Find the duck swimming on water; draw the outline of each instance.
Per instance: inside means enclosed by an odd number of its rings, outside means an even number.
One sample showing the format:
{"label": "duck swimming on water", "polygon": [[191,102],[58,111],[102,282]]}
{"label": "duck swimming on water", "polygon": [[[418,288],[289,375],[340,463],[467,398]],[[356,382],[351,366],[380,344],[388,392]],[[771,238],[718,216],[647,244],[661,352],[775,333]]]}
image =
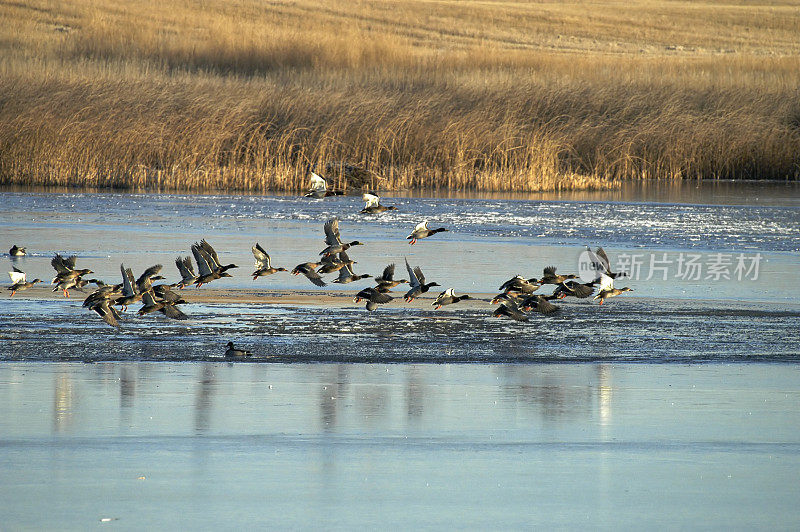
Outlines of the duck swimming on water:
{"label": "duck swimming on water", "polygon": [[10,248],[9,255],[12,257],[18,257],[25,256],[26,254],[26,248],[17,246],[18,245],[14,245]]}
{"label": "duck swimming on water", "polygon": [[396,206],[385,206],[380,204],[380,197],[374,194],[364,193],[362,198],[366,203],[364,208],[359,212],[362,214],[376,214],[388,211],[389,210],[396,210]]}
{"label": "duck swimming on water", "polygon": [[320,199],[328,196],[341,195],[342,191],[335,191],[328,188],[327,182],[325,179],[314,172],[315,165],[308,165],[307,172],[310,182],[310,190],[303,196],[306,197]]}
{"label": "duck swimming on water", "polygon": [[249,351],[243,349],[239,349],[235,347],[232,341],[229,341],[226,345],[226,350],[224,355],[226,358],[245,357],[249,357],[253,355],[253,353]]}

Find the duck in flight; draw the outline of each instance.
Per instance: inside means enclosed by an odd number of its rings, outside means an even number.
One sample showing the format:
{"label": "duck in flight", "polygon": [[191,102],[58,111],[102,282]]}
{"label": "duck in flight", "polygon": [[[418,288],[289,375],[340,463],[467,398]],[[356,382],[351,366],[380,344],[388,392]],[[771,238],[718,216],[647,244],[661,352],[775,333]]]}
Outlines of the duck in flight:
{"label": "duck in flight", "polygon": [[410,244],[413,245],[420,239],[426,238],[436,233],[448,231],[448,229],[444,228],[429,229],[427,220],[419,223],[415,228],[406,238],[410,240]]}
{"label": "duck in flight", "polygon": [[600,280],[600,289],[596,296],[592,300],[600,300],[600,305],[603,305],[605,299],[617,296],[629,291],[633,291],[633,289],[628,287],[624,287],[620,289],[614,288],[613,283],[614,279],[607,275],[602,274]]}
{"label": "duck in flight", "polygon": [[470,299],[469,295],[465,294],[461,296],[455,296],[453,287],[441,292],[432,305],[437,310],[446,305],[457,303],[457,302]]}
{"label": "duck in flight", "polygon": [[381,292],[387,292],[400,284],[409,282],[406,279],[394,280],[395,264],[393,263],[385,267],[382,274],[374,279],[377,284],[376,289]]}
{"label": "duck in flight", "polygon": [[37,283],[41,282],[41,280],[37,278],[30,282],[26,281],[26,274],[12,265],[13,271],[8,273],[13,284],[7,289],[11,291],[11,297],[13,297],[17,291],[23,291],[34,286]]}
{"label": "duck in flight", "polygon": [[342,241],[339,228],[339,219],[335,217],[326,221],[324,225],[325,241],[328,246],[319,253],[319,254],[325,257],[348,250],[351,246],[363,245],[362,243],[356,240],[346,243]]}
{"label": "duck in flight", "polygon": [[369,311],[373,311],[377,309],[378,304],[384,304],[393,300],[393,297],[385,293],[380,292],[375,288],[371,287],[367,287],[357,293],[353,300],[355,303],[359,303],[362,299],[367,301],[365,308]]}
{"label": "duck in flight", "polygon": [[425,277],[420,267],[416,266],[413,270],[406,259],[405,263],[408,271],[410,288],[405,295],[404,298],[406,302],[411,302],[422,294],[428,292],[431,287],[440,286],[437,282],[425,283]]}
{"label": "duck in flight", "polygon": [[314,284],[321,287],[328,285],[316,271],[323,263],[306,262],[298,265],[291,271],[292,275],[297,275],[302,274]]}
{"label": "duck in flight", "polygon": [[256,243],[251,249],[255,259],[255,270],[252,274],[254,280],[261,276],[271,275],[277,272],[283,272],[288,271],[284,268],[275,268],[271,266],[271,260],[269,254],[261,247],[259,243]]}

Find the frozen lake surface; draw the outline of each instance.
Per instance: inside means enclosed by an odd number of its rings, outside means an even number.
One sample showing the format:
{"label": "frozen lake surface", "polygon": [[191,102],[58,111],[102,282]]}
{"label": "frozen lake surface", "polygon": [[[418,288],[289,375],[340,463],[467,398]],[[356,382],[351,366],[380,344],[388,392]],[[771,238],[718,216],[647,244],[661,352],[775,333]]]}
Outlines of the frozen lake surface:
{"label": "frozen lake surface", "polygon": [[794,530],[800,523],[800,431],[800,369],[794,364],[420,364],[31,363],[9,362],[0,365],[0,506],[4,530],[83,530],[97,526],[131,529],[350,529],[749,529]]}
{"label": "frozen lake surface", "polygon": [[[587,300],[565,300],[561,313],[520,323],[491,318],[492,305],[449,308],[436,312],[406,307],[400,298],[372,314],[361,305],[318,306],[191,302],[204,288],[183,290],[189,322],[169,321],[156,314],[137,319],[129,310],[120,332],[110,328],[74,300],[28,300],[24,291],[11,300],[4,294],[0,325],[4,360],[207,360],[220,356],[221,346],[231,339],[258,353],[285,361],[484,361],[798,361],[800,347],[800,186],[770,183],[740,185],[718,184],[648,187],[636,191],[572,194],[563,199],[388,197],[382,201],[399,209],[376,216],[360,215],[361,197],[335,197],[318,200],[290,196],[3,192],[0,216],[6,249],[13,243],[28,246],[29,256],[13,262],[30,276],[50,280],[53,252],[79,255],[78,265],[95,271],[94,276],[118,284],[120,262],[133,269],[136,275],[152,264],[163,264],[168,283],[179,280],[174,258],[190,254],[189,246],[204,237],[216,247],[223,263],[237,263],[233,278],[215,281],[212,287],[266,293],[277,290],[318,290],[303,277],[280,273],[253,281],[251,246],[258,241],[272,256],[274,266],[288,267],[316,259],[324,246],[322,224],[338,215],[343,239],[365,242],[349,251],[357,273],[379,274],[387,263],[398,264],[397,277],[405,277],[404,258],[421,267],[429,280],[463,293],[492,295],[512,275],[540,276],[544,266],[557,265],[560,272],[575,272],[584,246],[604,246],[615,267],[633,273],[616,283],[635,289],[600,308]],[[418,220],[451,229],[409,247],[405,238]],[[324,290],[353,294],[372,282],[366,280],[345,285],[329,284]]]}
{"label": "frozen lake surface", "polygon": [[[343,239],[366,242],[352,251],[357,273],[378,274],[387,263],[408,260],[445,287],[486,297],[513,275],[537,276],[551,263],[564,273],[575,271],[584,245],[605,247],[613,263],[626,260],[634,275],[622,282],[635,290],[599,306],[586,301],[565,300],[558,314],[521,323],[491,318],[488,301],[433,311],[428,303],[412,308],[397,300],[371,314],[349,301],[324,305],[201,301],[205,288],[184,290],[186,322],[169,321],[160,316],[135,317],[132,306],[118,332],[79,306],[81,298],[49,299],[30,291],[0,298],[0,513],[3,530],[168,529],[704,529],[797,530],[800,520],[800,191],[796,184],[715,184],[633,187],[621,191],[520,197],[383,198],[399,211],[362,218],[360,197],[340,197],[317,201],[285,196],[1,192],[0,215],[4,247],[27,245],[30,256],[12,262],[33,277],[50,280],[52,253],[74,254],[102,280],[118,283],[120,262],[138,272],[160,262],[168,281],[177,281],[174,257],[189,254],[190,243],[207,237],[224,261],[239,264],[233,278],[213,282],[213,289],[247,292],[252,300],[279,291],[318,290],[302,278],[279,274],[252,282],[250,248],[256,240],[269,251],[276,266],[288,267],[313,259],[323,247],[322,225],[331,215],[340,217]],[[451,230],[410,247],[404,237],[424,218]],[[219,361],[228,339],[253,350],[261,364]],[[370,282],[324,288],[350,295]]]}

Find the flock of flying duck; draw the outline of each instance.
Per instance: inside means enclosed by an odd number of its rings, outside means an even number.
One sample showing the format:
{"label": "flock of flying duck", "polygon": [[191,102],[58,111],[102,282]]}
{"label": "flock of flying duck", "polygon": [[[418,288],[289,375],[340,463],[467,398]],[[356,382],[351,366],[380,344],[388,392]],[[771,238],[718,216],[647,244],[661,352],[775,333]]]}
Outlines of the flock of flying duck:
{"label": "flock of flying duck", "polygon": [[[191,285],[199,287],[218,279],[233,276],[227,271],[239,267],[234,264],[223,265],[213,247],[204,239],[190,247],[197,269],[189,256],[179,257],[174,261],[182,279],[170,284],[153,282],[166,278],[160,275],[163,266],[158,264],[148,268],[137,278],[130,269],[120,263],[121,283],[109,284],[97,279],[85,277],[93,273],[90,269],[76,267],[77,256],[64,257],[57,253],[50,261],[57,275],[52,279],[53,292],[60,290],[68,298],[70,288],[82,291],[87,285],[94,284],[96,288],[84,299],[83,306],[96,313],[110,326],[119,327],[120,311],[125,312],[130,304],[141,303],[137,316],[159,312],[168,318],[181,320],[189,318],[177,306],[186,302],[173,288],[182,289]],[[491,315],[526,322],[530,311],[549,316],[560,309],[550,301],[571,297],[583,299],[593,296],[602,305],[605,299],[630,291],[629,287],[613,288],[614,279],[627,274],[611,271],[609,258],[601,247],[594,251],[596,278],[589,282],[579,282],[574,274],[557,274],[554,266],[545,267],[541,278],[527,278],[517,275],[500,286],[500,293],[490,301],[497,306]],[[323,227],[326,247],[319,253],[320,259],[299,264],[291,270],[291,274],[304,276],[316,286],[323,287],[327,285],[322,275],[336,273],[333,283],[345,284],[373,277],[368,274],[356,274],[347,250],[363,244],[356,240],[345,242],[341,237],[338,217],[326,221]],[[369,312],[395,299],[390,292],[401,284],[410,285],[403,297],[406,302],[411,302],[439,284],[427,281],[420,267],[412,267],[406,258],[405,264],[409,279],[395,279],[395,264],[388,264],[381,274],[373,278],[375,285],[360,290],[352,300],[357,303],[364,301]],[[256,262],[252,280],[289,270],[272,266],[270,255],[257,242],[251,249]],[[9,288],[11,295],[34,286],[40,279],[28,282],[25,274],[15,266],[9,275],[13,284]],[[329,190],[325,180],[311,171],[311,189],[306,197],[321,198],[339,193]],[[406,238],[410,244],[448,230],[442,227],[430,229],[424,220]],[[469,295],[456,296],[452,287],[439,294],[432,304],[436,309],[470,299]],[[365,206],[361,213],[370,214],[396,210],[394,206],[381,206],[379,196],[364,193]],[[14,245],[9,252],[12,258],[26,255],[25,248]],[[245,356],[248,352],[237,349],[229,342],[227,354]],[[544,285],[555,285],[554,293],[548,295],[536,294]]]}

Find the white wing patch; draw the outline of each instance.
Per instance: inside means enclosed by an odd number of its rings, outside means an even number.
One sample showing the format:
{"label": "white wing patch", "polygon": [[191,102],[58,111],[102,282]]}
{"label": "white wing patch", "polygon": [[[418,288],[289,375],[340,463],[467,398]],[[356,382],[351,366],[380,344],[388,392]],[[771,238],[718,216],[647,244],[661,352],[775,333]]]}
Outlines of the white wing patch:
{"label": "white wing patch", "polygon": [[13,284],[21,283],[26,282],[26,274],[22,272],[12,271],[13,272],[8,272],[9,275]]}

